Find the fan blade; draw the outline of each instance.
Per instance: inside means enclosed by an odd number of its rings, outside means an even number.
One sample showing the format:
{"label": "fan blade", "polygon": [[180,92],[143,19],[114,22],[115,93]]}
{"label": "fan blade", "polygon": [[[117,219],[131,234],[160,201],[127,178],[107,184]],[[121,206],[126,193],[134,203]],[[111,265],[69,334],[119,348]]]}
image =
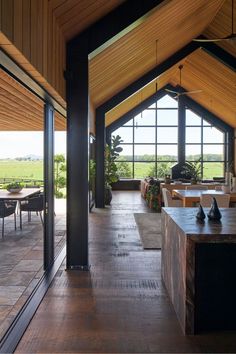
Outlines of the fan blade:
{"label": "fan blade", "polygon": [[202,39],[194,38],[196,39],[192,39],[192,41],[199,42],[218,42],[223,40],[223,38],[209,39]]}
{"label": "fan blade", "polygon": [[177,94],[178,96],[179,92],[168,89],[165,89],[165,91],[176,94]]}
{"label": "fan blade", "polygon": [[231,34],[225,37],[219,38],[214,38],[210,39],[204,38],[197,38],[193,39],[193,41],[198,42],[211,42],[228,41],[236,41],[236,33],[231,33]]}
{"label": "fan blade", "polygon": [[200,93],[203,91],[201,90],[195,90],[193,91],[188,91],[180,93],[178,94],[180,95],[193,94]]}

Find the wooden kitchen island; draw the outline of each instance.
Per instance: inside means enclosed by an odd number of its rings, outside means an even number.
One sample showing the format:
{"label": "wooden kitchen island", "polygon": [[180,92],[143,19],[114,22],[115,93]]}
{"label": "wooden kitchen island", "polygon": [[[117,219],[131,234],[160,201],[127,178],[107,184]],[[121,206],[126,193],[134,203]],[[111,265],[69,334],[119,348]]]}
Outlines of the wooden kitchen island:
{"label": "wooden kitchen island", "polygon": [[[236,208],[230,208],[220,209],[222,214],[222,218],[220,222],[209,221],[206,216],[205,222],[198,222],[195,216],[197,212],[197,208],[162,208],[162,278],[184,333],[191,334],[212,330],[227,330],[236,329]],[[206,213],[210,209],[204,208]]]}

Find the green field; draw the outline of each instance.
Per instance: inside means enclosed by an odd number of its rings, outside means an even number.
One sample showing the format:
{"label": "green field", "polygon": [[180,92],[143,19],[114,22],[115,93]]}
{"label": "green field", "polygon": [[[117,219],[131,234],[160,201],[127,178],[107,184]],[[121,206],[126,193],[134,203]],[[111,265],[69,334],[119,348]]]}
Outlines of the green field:
{"label": "green field", "polygon": [[28,161],[22,160],[24,161],[12,160],[8,159],[10,160],[0,160],[0,177],[1,179],[6,178],[14,178],[38,180],[43,180],[43,160]]}
{"label": "green field", "polygon": [[[34,180],[43,180],[43,160],[28,161],[8,160],[0,160],[0,179],[7,178],[14,178]],[[217,162],[213,162],[209,163],[204,163],[204,179],[215,177],[222,177],[224,173],[223,174],[222,164]],[[135,178],[142,178],[149,175],[154,165],[153,163],[144,163],[136,162],[135,165]],[[129,163],[130,173],[132,169],[131,163]]]}

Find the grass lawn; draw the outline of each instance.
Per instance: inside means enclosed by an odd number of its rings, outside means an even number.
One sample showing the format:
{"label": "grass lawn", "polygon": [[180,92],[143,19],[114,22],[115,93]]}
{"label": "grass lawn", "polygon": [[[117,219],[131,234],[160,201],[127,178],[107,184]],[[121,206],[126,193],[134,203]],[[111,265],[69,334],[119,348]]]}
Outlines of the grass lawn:
{"label": "grass lawn", "polygon": [[41,160],[29,161],[7,160],[0,160],[0,178],[20,178],[36,180],[43,180],[43,161]]}

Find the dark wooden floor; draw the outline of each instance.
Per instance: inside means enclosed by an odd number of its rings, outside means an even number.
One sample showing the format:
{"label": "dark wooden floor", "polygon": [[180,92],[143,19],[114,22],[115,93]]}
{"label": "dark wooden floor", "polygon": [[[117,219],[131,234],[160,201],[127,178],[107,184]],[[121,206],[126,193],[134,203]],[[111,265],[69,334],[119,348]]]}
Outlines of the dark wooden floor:
{"label": "dark wooden floor", "polygon": [[161,256],[161,251],[143,251],[134,220],[133,213],[148,211],[140,196],[139,192],[115,192],[113,198],[112,207],[105,210],[96,210],[90,216],[90,258],[91,272],[65,271],[62,266],[19,345],[16,352],[21,353],[167,353],[236,353],[236,332],[228,332],[206,333],[195,336],[183,336],[175,314],[161,282],[160,266]]}

